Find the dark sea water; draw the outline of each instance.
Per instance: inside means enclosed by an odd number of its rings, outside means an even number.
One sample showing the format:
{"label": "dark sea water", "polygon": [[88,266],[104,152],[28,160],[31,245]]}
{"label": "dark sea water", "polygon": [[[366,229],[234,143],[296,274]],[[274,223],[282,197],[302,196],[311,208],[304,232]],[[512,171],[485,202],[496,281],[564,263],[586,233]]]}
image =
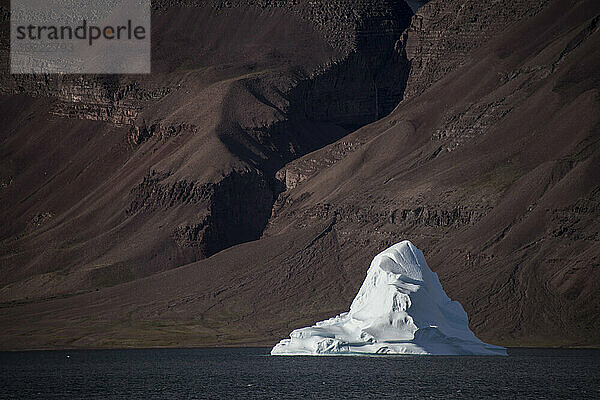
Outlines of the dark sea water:
{"label": "dark sea water", "polygon": [[290,357],[268,357],[269,349],[150,349],[145,350],[85,350],[0,353],[0,398],[5,399],[238,399],[315,399],[416,398],[521,398],[549,399],[580,398],[600,399],[600,350],[511,350],[508,357],[462,356]]}

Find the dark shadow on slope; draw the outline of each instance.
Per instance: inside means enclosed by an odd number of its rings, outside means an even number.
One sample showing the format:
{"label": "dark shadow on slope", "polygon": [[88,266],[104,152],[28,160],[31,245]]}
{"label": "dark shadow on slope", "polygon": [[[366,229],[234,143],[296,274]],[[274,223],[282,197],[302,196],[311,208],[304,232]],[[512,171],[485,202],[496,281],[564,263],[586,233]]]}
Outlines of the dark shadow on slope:
{"label": "dark shadow on slope", "polygon": [[[287,100],[286,108],[270,98],[273,94],[263,92],[264,86],[251,79],[242,82],[246,90],[257,102],[285,117],[264,126],[241,126],[234,114],[237,94],[232,92],[222,113],[221,124],[217,130],[218,137],[227,147],[230,152],[257,169],[268,183],[272,194],[272,199],[268,207],[268,213],[264,211],[264,198],[255,194],[264,191],[263,181],[253,189],[248,188],[246,193],[257,200],[256,204],[246,201],[235,205],[262,216],[265,220],[255,221],[257,227],[245,227],[253,231],[248,240],[259,238],[270,217],[270,211],[279,193],[285,189],[275,177],[275,173],[287,163],[304,155],[335,142],[355,130],[389,114],[403,98],[410,66],[405,53],[394,47],[403,30],[409,26],[413,12],[404,1],[396,1],[390,8],[391,15],[377,15],[366,18],[359,26],[356,39],[356,49],[341,60],[332,63],[309,76],[300,77],[299,83],[287,93],[276,93]],[[229,223],[215,224],[215,239],[226,233],[216,226],[226,229]],[[227,248],[222,242],[214,250]],[[230,245],[238,244],[233,240],[226,242]]]}

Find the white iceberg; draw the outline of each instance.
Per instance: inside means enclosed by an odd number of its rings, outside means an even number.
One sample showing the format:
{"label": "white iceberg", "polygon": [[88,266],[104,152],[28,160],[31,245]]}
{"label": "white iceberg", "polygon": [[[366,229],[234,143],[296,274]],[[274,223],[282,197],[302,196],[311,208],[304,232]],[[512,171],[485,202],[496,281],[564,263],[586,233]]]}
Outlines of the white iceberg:
{"label": "white iceberg", "polygon": [[506,348],[485,343],[476,337],[468,326],[468,317],[460,303],[452,300],[446,295],[436,274],[429,268],[421,251],[407,240],[394,245],[376,256],[369,267],[366,278],[351,305],[350,311],[308,327],[294,330],[288,339],[281,340],[271,351],[271,355],[321,355],[400,354],[462,355],[506,355]]}

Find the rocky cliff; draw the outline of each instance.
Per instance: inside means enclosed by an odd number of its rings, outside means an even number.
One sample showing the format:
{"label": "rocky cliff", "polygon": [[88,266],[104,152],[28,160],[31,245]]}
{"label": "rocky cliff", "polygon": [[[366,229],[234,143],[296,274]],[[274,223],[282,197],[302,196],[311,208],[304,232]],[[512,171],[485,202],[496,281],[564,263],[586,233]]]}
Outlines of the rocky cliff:
{"label": "rocky cliff", "polygon": [[434,1],[425,4],[417,10],[411,21],[410,26],[402,35],[397,44],[399,51],[404,53],[411,67],[406,97],[412,97],[420,94],[435,82],[467,61],[474,49],[502,34],[508,26],[538,14],[547,4],[549,0],[522,0],[506,2],[495,1],[483,2],[474,0],[461,2],[453,1]]}

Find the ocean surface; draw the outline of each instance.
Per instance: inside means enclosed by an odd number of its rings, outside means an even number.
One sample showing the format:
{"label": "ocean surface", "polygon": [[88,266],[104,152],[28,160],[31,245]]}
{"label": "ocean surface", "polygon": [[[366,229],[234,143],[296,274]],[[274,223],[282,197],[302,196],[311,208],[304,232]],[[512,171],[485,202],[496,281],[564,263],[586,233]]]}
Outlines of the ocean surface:
{"label": "ocean surface", "polygon": [[600,399],[600,350],[515,349],[509,351],[509,357],[465,356],[280,357],[268,356],[269,349],[259,348],[243,349],[226,349],[75,350],[61,351],[0,352],[0,399],[262,399],[306,399],[465,398]]}

